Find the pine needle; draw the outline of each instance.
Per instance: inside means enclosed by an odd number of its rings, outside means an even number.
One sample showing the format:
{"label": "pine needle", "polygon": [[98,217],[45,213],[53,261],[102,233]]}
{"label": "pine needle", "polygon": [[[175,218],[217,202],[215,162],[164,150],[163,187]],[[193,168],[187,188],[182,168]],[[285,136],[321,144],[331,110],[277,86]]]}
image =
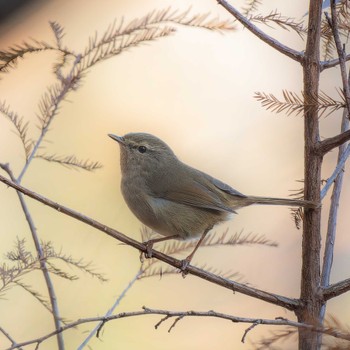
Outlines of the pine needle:
{"label": "pine needle", "polygon": [[24,121],[24,117],[19,117],[18,114],[10,110],[10,107],[3,101],[4,102],[0,102],[0,113],[4,115],[7,119],[11,121],[15,128],[19,137],[20,137],[22,143],[26,158],[27,161],[28,159],[33,146],[34,141],[28,137],[28,127],[29,123]]}
{"label": "pine needle", "polygon": [[342,91],[338,91],[338,92],[342,99],[342,101],[338,101],[334,99],[325,93],[321,91],[317,97],[316,96],[312,98],[308,101],[304,103],[304,95],[302,92],[301,96],[294,92],[283,90],[283,99],[278,99],[275,95],[262,92],[256,92],[254,96],[257,100],[261,102],[262,106],[271,111],[278,113],[285,112],[287,116],[292,114],[299,115],[303,113],[305,109],[313,107],[317,107],[320,117],[326,113],[325,117],[337,110],[341,109],[345,107],[345,102]]}
{"label": "pine needle", "polygon": [[54,154],[52,155],[42,154],[38,154],[35,158],[40,158],[50,162],[56,163],[69,168],[79,168],[87,171],[91,171],[96,170],[102,168],[102,164],[100,162],[96,161],[92,161],[87,159],[83,160],[79,159],[75,156],[74,155],[64,156],[58,156]]}

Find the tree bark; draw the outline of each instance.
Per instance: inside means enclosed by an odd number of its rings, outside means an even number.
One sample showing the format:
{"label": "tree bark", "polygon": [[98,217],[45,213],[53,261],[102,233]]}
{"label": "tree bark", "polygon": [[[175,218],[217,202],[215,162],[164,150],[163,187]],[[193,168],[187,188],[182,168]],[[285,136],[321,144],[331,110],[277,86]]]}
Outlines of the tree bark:
{"label": "tree bark", "polygon": [[[320,229],[321,209],[305,211],[304,219],[302,249],[302,272],[300,297],[302,302],[302,307],[296,312],[299,322],[310,324],[318,325],[319,316],[322,304],[320,296],[320,252],[321,240]],[[308,106],[308,100],[311,100],[318,96],[320,71],[320,37],[322,6],[322,0],[310,0],[308,32],[305,54],[303,65],[304,89],[305,102]],[[305,199],[317,202],[320,202],[321,174],[322,156],[317,152],[317,148],[319,141],[319,127],[317,106],[306,109],[304,114],[305,158]],[[301,330],[299,333],[299,350],[316,350],[318,346],[317,337],[317,333],[306,332]]]}

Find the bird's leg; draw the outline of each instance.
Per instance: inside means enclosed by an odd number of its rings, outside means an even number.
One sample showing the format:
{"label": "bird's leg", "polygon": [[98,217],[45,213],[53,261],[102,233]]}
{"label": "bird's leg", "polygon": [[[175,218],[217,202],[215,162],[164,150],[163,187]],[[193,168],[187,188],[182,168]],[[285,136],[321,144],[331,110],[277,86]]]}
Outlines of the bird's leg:
{"label": "bird's leg", "polygon": [[[181,238],[180,235],[176,234],[175,235],[167,236],[159,238],[153,239],[151,239],[145,242],[143,242],[146,246],[146,250],[145,257],[148,258],[152,258],[152,248],[155,242],[156,243],[177,238]],[[141,255],[142,257],[142,252]]]}
{"label": "bird's leg", "polygon": [[181,270],[183,275],[186,274],[185,271],[188,266],[190,263],[197,250],[205,238],[208,233],[212,228],[214,226],[210,226],[205,230],[197,243],[194,249],[189,256],[186,257],[182,262]]}

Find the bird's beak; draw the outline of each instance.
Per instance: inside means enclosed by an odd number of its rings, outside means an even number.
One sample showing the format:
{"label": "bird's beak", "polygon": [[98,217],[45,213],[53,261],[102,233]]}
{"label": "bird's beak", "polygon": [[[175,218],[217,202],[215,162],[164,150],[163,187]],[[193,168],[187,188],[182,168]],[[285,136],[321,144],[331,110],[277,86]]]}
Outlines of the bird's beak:
{"label": "bird's beak", "polygon": [[112,134],[108,134],[108,136],[112,138],[114,140],[118,142],[119,144],[124,145],[125,145],[125,139],[123,137]]}

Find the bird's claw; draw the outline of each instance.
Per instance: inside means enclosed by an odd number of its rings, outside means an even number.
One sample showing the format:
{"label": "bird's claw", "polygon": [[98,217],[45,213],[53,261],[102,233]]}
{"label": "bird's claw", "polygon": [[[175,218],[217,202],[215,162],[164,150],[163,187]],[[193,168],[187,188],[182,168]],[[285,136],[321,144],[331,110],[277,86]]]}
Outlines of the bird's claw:
{"label": "bird's claw", "polygon": [[187,259],[183,259],[181,262],[180,272],[181,272],[183,278],[185,278],[188,273],[187,269],[190,263],[191,262]]}
{"label": "bird's claw", "polygon": [[150,240],[146,242],[144,242],[144,244],[146,247],[146,251],[144,252],[141,251],[140,258],[141,263],[145,262],[144,261],[144,258],[148,259],[152,258],[152,250],[154,241]]}

